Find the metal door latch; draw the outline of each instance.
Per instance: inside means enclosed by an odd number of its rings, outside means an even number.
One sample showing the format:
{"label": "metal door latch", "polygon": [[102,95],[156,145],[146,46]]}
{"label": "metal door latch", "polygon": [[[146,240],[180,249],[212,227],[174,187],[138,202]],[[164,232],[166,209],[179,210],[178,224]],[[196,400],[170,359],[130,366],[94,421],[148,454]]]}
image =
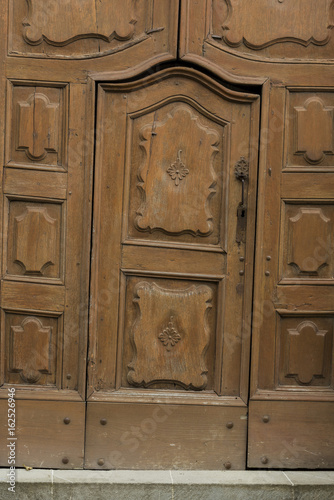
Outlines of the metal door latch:
{"label": "metal door latch", "polygon": [[234,173],[237,179],[242,182],[242,197],[241,201],[238,206],[237,211],[237,224],[236,239],[237,243],[245,243],[246,239],[247,213],[247,207],[245,201],[245,182],[249,177],[249,166],[248,162],[245,157],[241,157],[239,161],[235,165]]}

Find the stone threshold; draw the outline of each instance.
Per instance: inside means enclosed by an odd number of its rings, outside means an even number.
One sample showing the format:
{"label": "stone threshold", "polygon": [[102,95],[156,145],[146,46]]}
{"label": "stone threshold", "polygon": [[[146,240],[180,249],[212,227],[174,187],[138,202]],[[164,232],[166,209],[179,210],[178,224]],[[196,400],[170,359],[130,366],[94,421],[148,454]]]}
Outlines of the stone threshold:
{"label": "stone threshold", "polygon": [[28,471],[21,469],[16,469],[16,480],[15,493],[8,491],[7,477],[8,469],[0,469],[0,499],[39,500],[92,500],[219,500],[334,500],[334,471],[283,471],[140,471],[111,471],[51,470],[35,469]]}

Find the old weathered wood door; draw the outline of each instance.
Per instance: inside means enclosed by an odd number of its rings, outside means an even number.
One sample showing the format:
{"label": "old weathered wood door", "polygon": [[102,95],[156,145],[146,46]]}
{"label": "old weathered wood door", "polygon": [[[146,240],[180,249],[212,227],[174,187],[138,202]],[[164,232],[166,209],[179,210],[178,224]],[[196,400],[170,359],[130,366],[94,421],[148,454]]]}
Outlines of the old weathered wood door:
{"label": "old weathered wood door", "polygon": [[86,442],[86,468],[165,468],[170,467],[215,469],[245,467],[246,449],[250,319],[251,315],[257,164],[257,148],[259,120],[259,96],[228,90],[197,71],[173,67],[132,83],[99,85],[98,97],[92,271],[92,295]]}
{"label": "old weathered wood door", "polygon": [[[333,296],[334,86],[333,0],[94,0],[0,0],[0,144],[2,196],[1,213],[1,317],[0,428],[8,436],[8,388],[16,390],[16,466],[87,468],[329,468],[334,466],[334,301]],[[1,446],[0,464],[7,467],[7,449]],[[261,92],[261,131],[258,123]],[[252,356],[249,350],[252,321]]]}

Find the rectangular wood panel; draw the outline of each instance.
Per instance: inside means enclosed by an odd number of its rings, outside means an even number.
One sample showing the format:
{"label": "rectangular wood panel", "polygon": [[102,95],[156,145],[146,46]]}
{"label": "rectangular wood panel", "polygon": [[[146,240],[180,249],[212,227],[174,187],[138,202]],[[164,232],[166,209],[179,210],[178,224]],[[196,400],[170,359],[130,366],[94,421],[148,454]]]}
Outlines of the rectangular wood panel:
{"label": "rectangular wood panel", "polygon": [[[156,242],[155,246],[141,246],[133,244],[129,245],[124,245],[122,256],[122,267],[124,270],[129,269],[135,269],[145,271],[149,271],[173,274],[178,274],[209,275],[222,277],[226,271],[226,258],[224,254],[220,253],[201,251],[196,248],[189,247],[184,249],[166,248],[159,248],[160,242]],[[168,271],[166,266],[168,261]]]}
{"label": "rectangular wood panel", "polygon": [[334,178],[333,173],[303,173],[302,175],[294,172],[287,172],[282,175],[282,197],[288,199],[304,198],[315,199],[331,199],[334,191]]}
{"label": "rectangular wood panel", "polygon": [[237,408],[173,405],[98,403],[88,403],[87,412],[87,447],[85,467],[95,469],[121,469],[125,468],[138,469],[196,469],[219,470],[225,468],[241,469],[245,468],[245,443],[247,424],[247,408]]}
{"label": "rectangular wood panel", "polygon": [[[60,468],[65,469],[82,468],[84,455],[84,437],[85,403],[81,402],[29,401],[16,401],[15,441],[16,467],[26,466],[36,468]],[[0,400],[0,426],[2,438],[2,444],[0,448],[0,466],[8,467],[8,448],[3,443],[9,443],[7,410],[9,403],[5,400]]]}
{"label": "rectangular wood panel", "polygon": [[282,203],[282,216],[280,236],[282,242],[280,260],[280,284],[289,283],[296,280],[300,283],[331,283],[334,278],[334,260],[333,256],[334,242],[334,201],[324,201],[320,203],[312,200],[299,199],[293,202],[285,199]]}
{"label": "rectangular wood panel", "polygon": [[325,389],[328,391],[333,390],[334,378],[333,380],[334,370],[333,362],[334,354],[333,347],[334,325],[334,315],[314,315],[310,314],[288,315],[282,314],[277,316],[276,361],[275,385],[276,389],[294,387],[304,391]]}
{"label": "rectangular wood panel", "polygon": [[250,401],[248,466],[254,468],[294,469],[298,468],[317,469],[330,469],[334,467],[334,436],[333,432],[334,412],[334,402],[296,402]]}
{"label": "rectangular wood panel", "polygon": [[[332,295],[333,286],[322,283],[322,287],[320,289],[314,282],[312,287],[311,283],[306,287],[299,287],[298,292],[299,304],[298,311],[302,312],[305,311],[329,311],[334,312],[334,303]],[[296,287],[287,285],[277,285],[277,293],[274,302],[277,309],[280,313],[280,310],[287,312],[294,310],[295,295]]]}
{"label": "rectangular wood panel", "polygon": [[219,394],[219,381],[221,377],[219,359],[220,329],[217,324],[218,298],[218,283],[174,279],[164,279],[152,276],[135,277],[130,276],[126,282],[125,296],[122,301],[124,310],[120,311],[124,318],[124,332],[120,337],[122,358],[119,357],[116,364],[121,370],[117,386],[126,387],[138,386],[147,388],[170,389],[214,390]]}
{"label": "rectangular wood panel", "polygon": [[6,282],[2,283],[2,307],[6,309],[14,308],[37,310],[44,310],[49,311],[62,312],[64,308],[65,295],[63,286],[56,286],[27,283]]}
{"label": "rectangular wood panel", "polygon": [[40,171],[19,169],[6,168],[4,172],[4,193],[11,195],[19,195],[35,197],[41,197],[50,196],[51,198],[62,199],[66,199],[67,193],[67,177],[65,173],[60,173]]}
{"label": "rectangular wood panel", "polygon": [[324,88],[290,88],[286,101],[286,115],[284,159],[284,171],[307,172],[319,172],[333,171],[334,163],[334,136],[332,122],[333,124],[334,99],[333,90]]}

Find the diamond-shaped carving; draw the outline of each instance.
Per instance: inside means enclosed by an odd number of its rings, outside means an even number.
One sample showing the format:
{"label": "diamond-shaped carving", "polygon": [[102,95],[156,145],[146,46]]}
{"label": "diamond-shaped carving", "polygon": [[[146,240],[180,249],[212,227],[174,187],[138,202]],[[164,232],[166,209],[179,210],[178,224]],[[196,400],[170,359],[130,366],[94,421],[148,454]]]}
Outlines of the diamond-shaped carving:
{"label": "diamond-shaped carving", "polygon": [[158,337],[169,352],[172,348],[174,346],[181,340],[181,336],[177,331],[175,328],[173,320],[173,316],[171,316],[167,327],[160,333]]}
{"label": "diamond-shaped carving", "polygon": [[181,154],[182,150],[178,150],[177,160],[168,167],[167,171],[170,176],[175,182],[175,186],[178,186],[180,182],[181,181],[188,175],[189,171],[181,160]]}

